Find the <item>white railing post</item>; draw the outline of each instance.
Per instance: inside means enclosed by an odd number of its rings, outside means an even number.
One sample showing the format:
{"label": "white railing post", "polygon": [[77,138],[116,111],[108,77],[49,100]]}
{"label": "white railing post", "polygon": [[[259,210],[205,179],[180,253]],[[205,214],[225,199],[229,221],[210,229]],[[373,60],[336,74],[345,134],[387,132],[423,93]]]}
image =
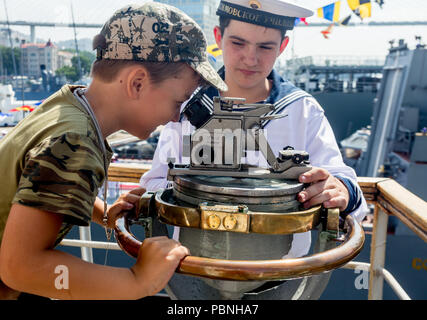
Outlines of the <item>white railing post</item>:
{"label": "white railing post", "polygon": [[375,205],[374,216],[374,220],[371,244],[370,262],[371,264],[370,268],[369,289],[368,300],[382,300],[383,296],[383,285],[384,279],[382,271],[384,267],[386,250],[387,229],[388,223],[388,217],[387,213],[382,210],[379,205]]}
{"label": "white railing post", "polygon": [[[92,263],[93,263],[93,257],[92,248],[88,247],[83,247],[82,245],[81,250],[81,256],[82,260]],[[84,227],[80,226],[79,228],[80,240],[89,241],[91,241],[91,233],[90,226],[88,227]]]}

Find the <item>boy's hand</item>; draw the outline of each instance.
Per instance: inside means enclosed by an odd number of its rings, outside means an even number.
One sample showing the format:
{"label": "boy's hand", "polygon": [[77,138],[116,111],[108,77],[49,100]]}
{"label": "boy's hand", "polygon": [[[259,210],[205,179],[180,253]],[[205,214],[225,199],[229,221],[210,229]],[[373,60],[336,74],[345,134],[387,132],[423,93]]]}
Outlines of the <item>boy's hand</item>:
{"label": "boy's hand", "polygon": [[310,170],[300,175],[299,182],[310,184],[311,185],[298,194],[298,199],[303,205],[305,209],[307,209],[315,205],[323,204],[324,208],[338,208],[342,211],[346,210],[349,200],[349,194],[347,188],[341,181],[333,176],[326,170],[322,168],[314,167]]}
{"label": "boy's hand", "polygon": [[180,261],[186,256],[190,254],[189,250],[178,242],[163,236],[161,237],[146,238],[143,242],[140,248],[136,264],[131,268],[141,289],[142,296],[150,296],[156,294],[164,288],[176,269]]}
{"label": "boy's hand", "polygon": [[139,188],[134,189],[127,193],[122,194],[107,210],[108,224],[108,228],[115,228],[115,221],[119,218],[123,211],[127,210],[131,210],[139,200],[146,190],[141,187],[137,187]]}

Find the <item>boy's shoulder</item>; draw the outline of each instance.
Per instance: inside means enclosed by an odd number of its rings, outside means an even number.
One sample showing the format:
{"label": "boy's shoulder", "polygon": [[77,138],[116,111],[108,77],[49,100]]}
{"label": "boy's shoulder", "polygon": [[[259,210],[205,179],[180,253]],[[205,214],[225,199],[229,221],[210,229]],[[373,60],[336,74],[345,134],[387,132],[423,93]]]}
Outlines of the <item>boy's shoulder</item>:
{"label": "boy's shoulder", "polygon": [[84,135],[89,131],[96,129],[92,127],[92,122],[89,115],[74,95],[72,91],[83,86],[64,85],[62,88],[45,100],[34,114],[34,119],[33,123],[36,127],[41,126],[53,132],[71,132]]}
{"label": "boy's shoulder", "polygon": [[[59,108],[62,108],[61,112],[68,109],[70,110],[74,110],[74,114],[81,114],[81,112],[86,113],[84,108],[75,96],[73,92],[79,88],[84,88],[84,86],[76,85],[65,85],[60,89],[54,93],[45,100],[43,102],[40,106],[39,109],[45,112],[55,110]],[[63,116],[67,114],[62,113]]]}

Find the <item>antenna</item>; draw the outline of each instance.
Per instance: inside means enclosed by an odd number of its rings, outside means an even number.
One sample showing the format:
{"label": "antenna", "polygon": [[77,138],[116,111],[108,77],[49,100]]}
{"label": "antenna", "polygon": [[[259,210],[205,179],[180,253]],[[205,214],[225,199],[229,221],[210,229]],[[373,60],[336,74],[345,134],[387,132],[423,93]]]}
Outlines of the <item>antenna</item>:
{"label": "antenna", "polygon": [[1,74],[1,81],[3,85],[4,83],[5,78],[4,65],[3,58],[3,54],[0,50],[0,64],[1,72],[0,70]]}
{"label": "antenna", "polygon": [[416,46],[416,48],[425,48],[425,44],[422,43],[422,37],[420,36],[415,36],[415,40],[418,42]]}

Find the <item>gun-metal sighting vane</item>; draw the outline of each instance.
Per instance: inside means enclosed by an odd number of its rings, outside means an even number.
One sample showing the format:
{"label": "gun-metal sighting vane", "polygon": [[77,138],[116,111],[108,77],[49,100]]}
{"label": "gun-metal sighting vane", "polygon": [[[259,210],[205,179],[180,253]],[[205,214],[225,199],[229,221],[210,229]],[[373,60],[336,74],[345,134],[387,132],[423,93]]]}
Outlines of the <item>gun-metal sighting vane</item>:
{"label": "gun-metal sighting vane", "polygon": [[[241,98],[219,97],[213,97],[213,114],[189,136],[184,136],[183,149],[183,155],[190,158],[190,165],[174,164],[172,158],[169,164],[168,180],[173,180],[173,176],[190,175],[224,176],[241,178],[248,177],[256,178],[297,179],[300,174],[309,170],[309,154],[305,151],[298,151],[289,146],[279,151],[277,158],[267,141],[266,130],[261,128],[263,121],[279,119],[288,115],[265,115],[274,109],[274,104],[245,104],[245,99]],[[268,164],[268,168],[242,163],[242,158],[246,157],[248,151],[254,151],[262,155]]]}

